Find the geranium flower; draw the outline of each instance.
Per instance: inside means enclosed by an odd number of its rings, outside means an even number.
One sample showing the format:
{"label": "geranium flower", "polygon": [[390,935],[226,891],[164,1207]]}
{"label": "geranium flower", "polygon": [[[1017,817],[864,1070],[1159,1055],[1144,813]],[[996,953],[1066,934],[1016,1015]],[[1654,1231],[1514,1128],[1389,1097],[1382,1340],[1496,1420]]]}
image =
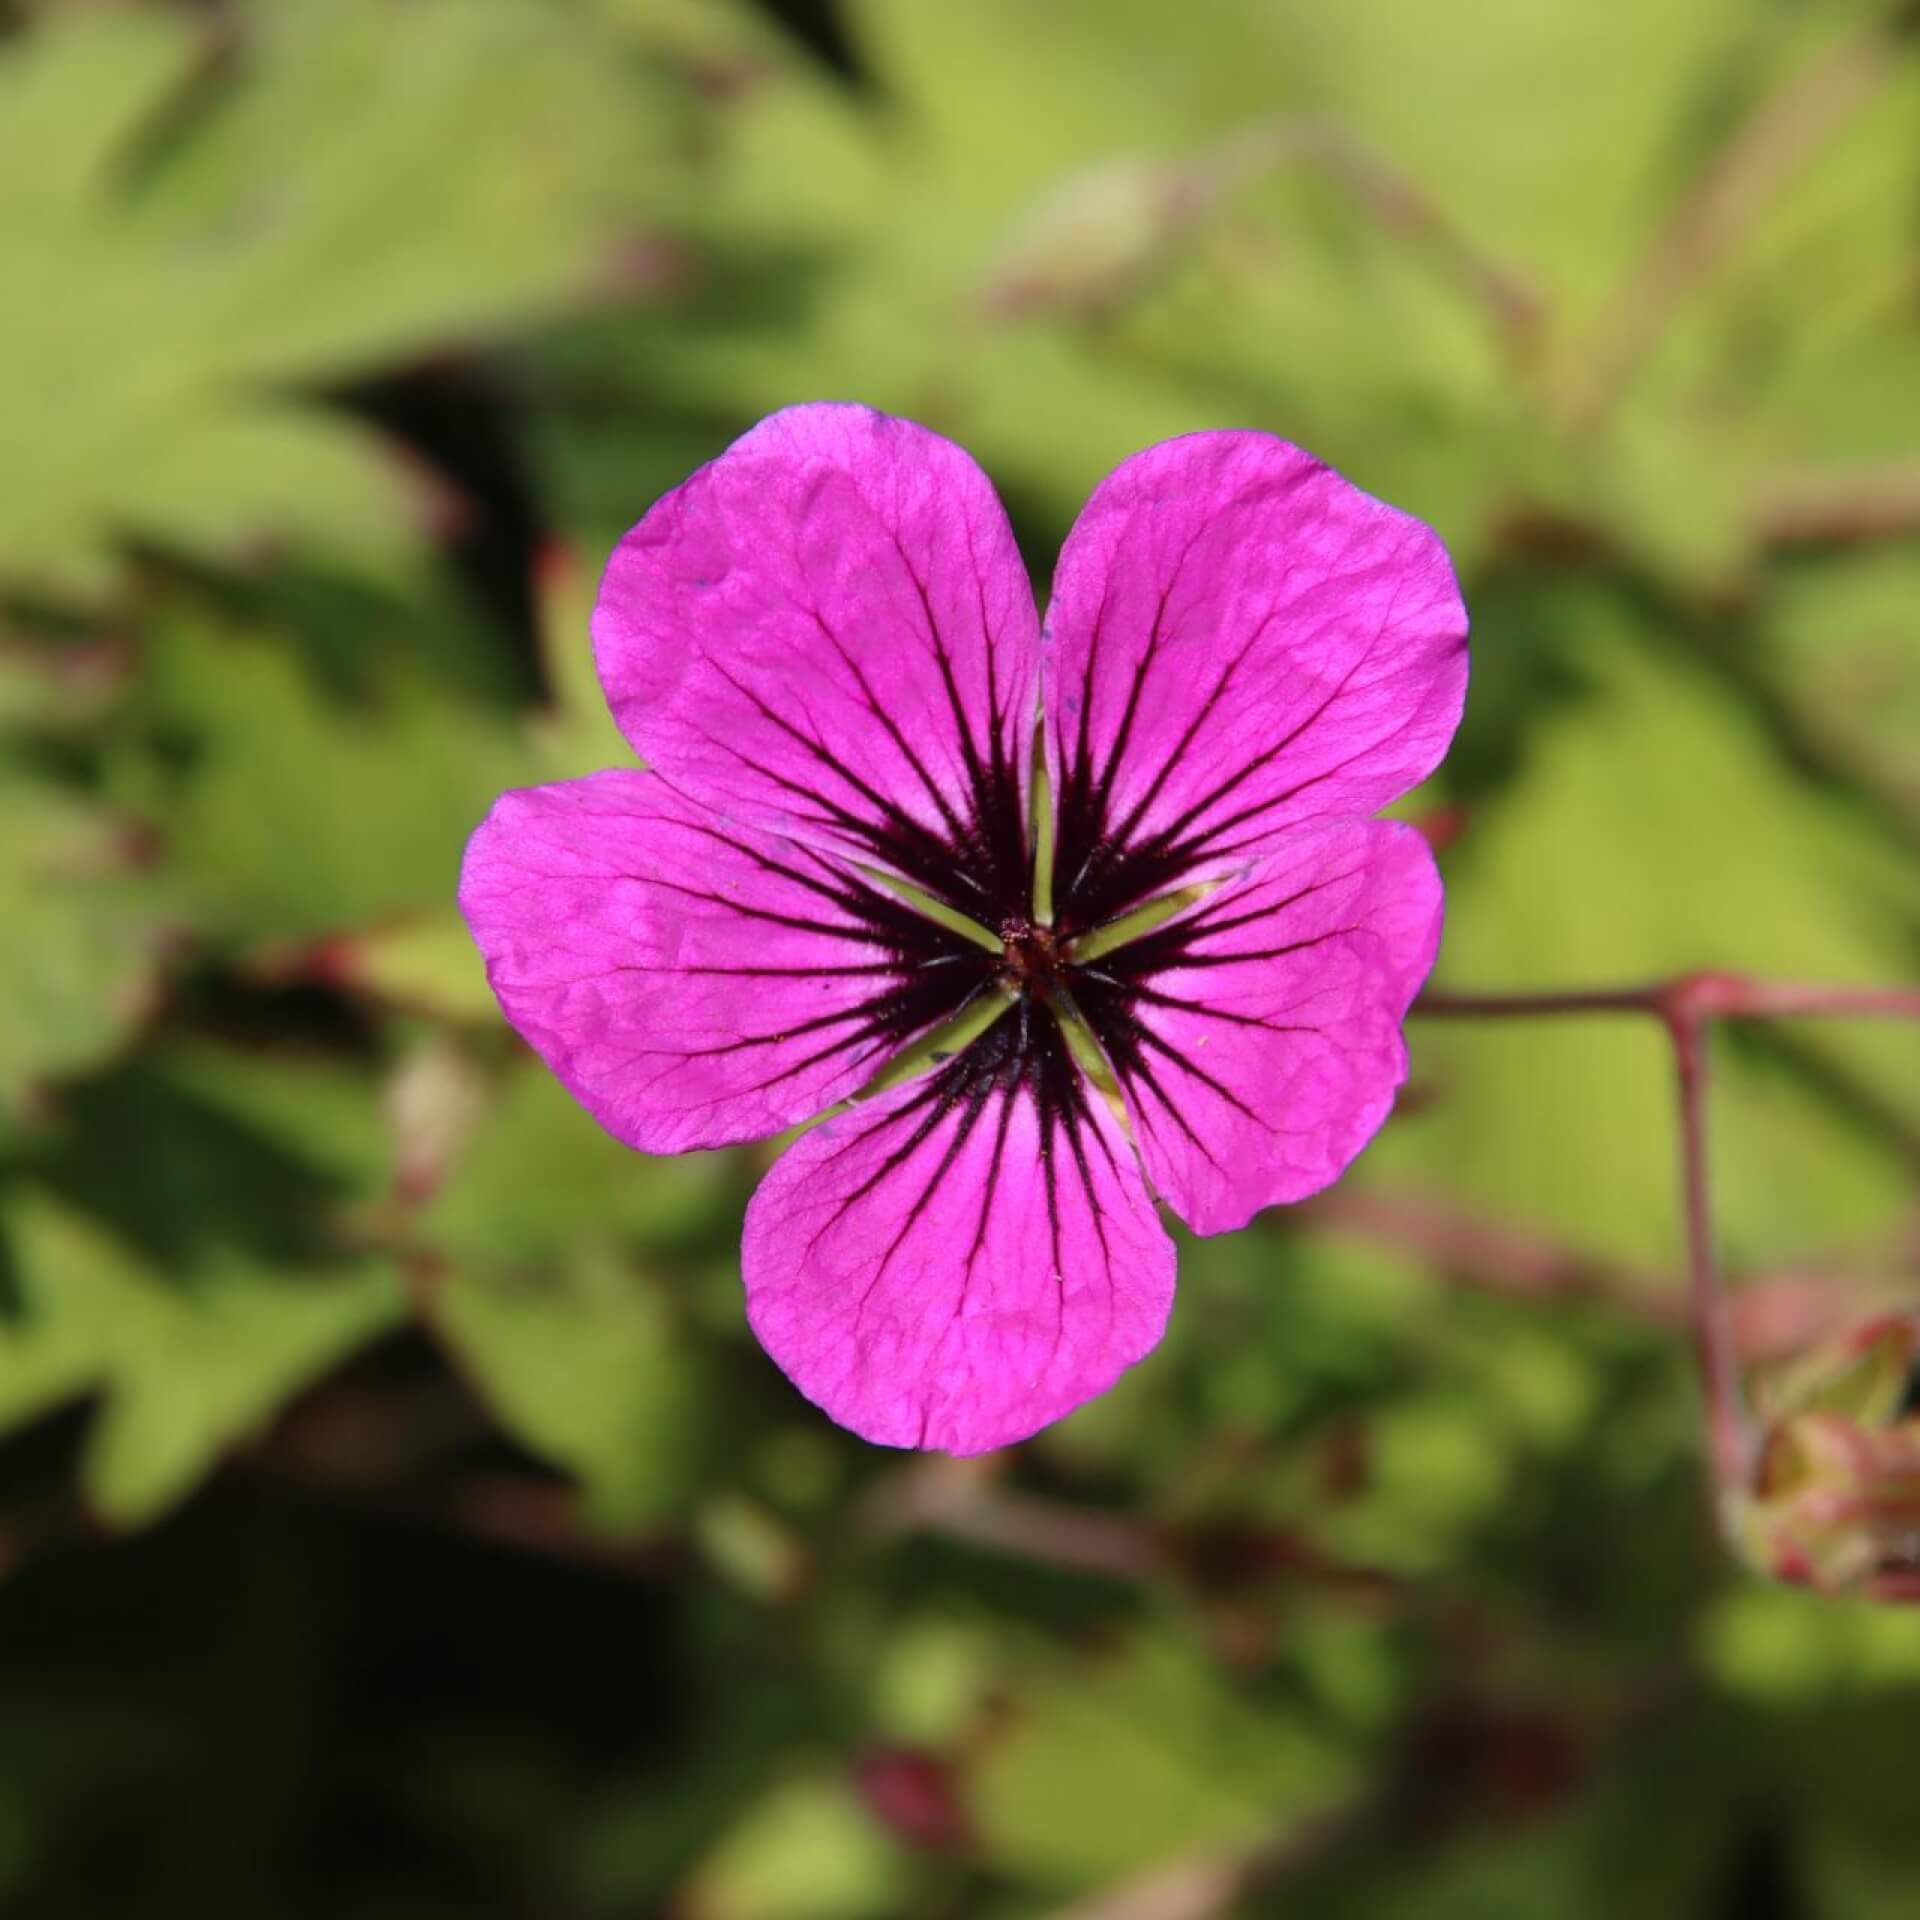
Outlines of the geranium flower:
{"label": "geranium flower", "polygon": [[[1016,1441],[1098,1393],[1157,1344],[1171,1304],[1176,1256],[1154,1199],[1205,1234],[1333,1181],[1379,1127],[1406,1072],[1401,1021],[1437,950],[1442,894],[1430,852],[1413,828],[1367,818],[1434,768],[1457,726],[1466,679],[1465,611],[1435,536],[1284,442],[1252,431],[1192,434],[1131,457],[1096,489],[1062,551],[1044,632],[1002,505],[969,456],[929,430],[855,406],[803,405],[771,416],[655,506],[613,552],[592,624],[597,667],[617,723],[648,766],[503,795],[469,845],[459,897],[506,1016],[604,1128],[656,1155],[756,1139],[837,1107],[905,1052],[965,1014],[998,1016],[921,1072],[823,1119],[777,1160],[747,1208],[741,1257],[750,1323],[772,1358],[831,1417],[876,1442],[969,1453]],[[1052,914],[1036,901],[1035,727],[1052,797]]]}

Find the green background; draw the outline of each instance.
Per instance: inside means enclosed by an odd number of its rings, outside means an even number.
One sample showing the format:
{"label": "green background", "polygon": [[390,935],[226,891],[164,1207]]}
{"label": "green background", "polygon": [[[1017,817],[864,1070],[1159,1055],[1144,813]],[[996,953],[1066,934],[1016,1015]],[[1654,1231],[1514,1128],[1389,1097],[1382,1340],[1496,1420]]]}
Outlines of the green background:
{"label": "green background", "polygon": [[[1911,980],[1920,962],[1920,21],[1870,0],[1184,0],[246,0],[199,5],[0,3],[0,1913],[38,1916],[780,1920],[940,1916],[1903,1919],[1920,1910],[1920,1617],[1765,1585],[1715,1540],[1683,1330],[1669,1061],[1651,1025],[1416,1023],[1410,1095],[1331,1202],[1183,1249],[1170,1338],[1109,1396],[1011,1454],[968,1466],[878,1452],[825,1425],[753,1346],[738,1300],[737,1223],[767,1150],[649,1162],[607,1141],[503,1029],[450,904],[462,841],[498,789],[623,762],[589,668],[584,618],[607,546],[661,492],[775,405],[847,397],[916,417],[966,443],[1000,484],[1039,586],[1080,499],[1112,463],[1161,436],[1230,423],[1279,431],[1435,525],[1457,556],[1474,618],[1474,691],[1455,755],[1409,811],[1445,832],[1447,986],[1552,987],[1715,965],[1828,980]],[[1912,1291],[1920,1268],[1920,1032],[1825,1023],[1743,1029],[1716,1042],[1717,1229],[1762,1360]]]}

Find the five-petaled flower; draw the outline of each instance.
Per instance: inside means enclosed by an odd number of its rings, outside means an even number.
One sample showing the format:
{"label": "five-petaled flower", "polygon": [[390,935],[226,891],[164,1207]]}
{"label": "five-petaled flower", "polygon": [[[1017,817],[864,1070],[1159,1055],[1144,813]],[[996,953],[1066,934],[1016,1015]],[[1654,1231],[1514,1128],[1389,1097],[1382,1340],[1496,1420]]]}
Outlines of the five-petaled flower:
{"label": "five-petaled flower", "polygon": [[[778,1159],[748,1206],[741,1254],[750,1322],[773,1359],[830,1416],[873,1441],[969,1453],[1018,1440],[1103,1390],[1157,1344],[1170,1307],[1176,1259],[1153,1196],[1203,1234],[1333,1181],[1379,1127],[1406,1072],[1401,1022],[1437,951],[1442,895],[1430,852],[1413,828],[1368,817],[1432,771],[1457,727],[1466,681],[1465,616],[1448,558],[1433,534],[1286,443],[1257,432],[1201,432],[1126,460],[1091,496],[1060,556],[1044,631],[1002,506],[968,455],[924,428],[859,407],[819,404],[774,414],[656,505],[614,551],[592,625],[597,668],[619,727],[649,766],[503,795],[469,845],[460,898],[506,1016],[604,1127],[641,1151],[671,1153],[764,1137],[857,1096],[889,1062],[967,1012],[999,1014],[954,1051],[821,1121]],[[1051,915],[1036,898],[1036,791],[1053,799]]]}

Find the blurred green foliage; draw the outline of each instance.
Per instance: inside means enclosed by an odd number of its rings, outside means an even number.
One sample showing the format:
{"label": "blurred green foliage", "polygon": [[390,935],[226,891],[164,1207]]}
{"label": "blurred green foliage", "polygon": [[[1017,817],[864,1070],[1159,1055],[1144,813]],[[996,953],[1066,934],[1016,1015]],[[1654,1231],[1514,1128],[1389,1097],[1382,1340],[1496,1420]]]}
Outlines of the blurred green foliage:
{"label": "blurred green foliage", "polygon": [[[1333,1202],[1182,1249],[1182,1299],[1165,1349],[1073,1420],[985,1466],[885,1456],[824,1425],[757,1353],[739,1312],[737,1224],[763,1152],[649,1162],[607,1141],[503,1030],[449,902],[462,840],[497,790],[622,758],[591,678],[584,617],[603,550],[658,494],[774,405],[843,396],[913,415],[967,443],[1003,487],[1037,581],[1091,483],[1154,438],[1235,423],[1294,437],[1446,536],[1475,612],[1475,691],[1456,755],[1410,811],[1451,831],[1445,983],[1478,988],[1623,981],[1701,965],[1849,981],[1914,977],[1920,914],[1920,27],[1879,0],[1575,4],[1097,0],[218,0],[14,5],[0,7],[0,1900],[11,1916],[698,1916],[700,1920],[1213,1913],[1905,1920],[1920,1899],[1907,1755],[1920,1702],[1920,1617],[1753,1583],[1713,1538],[1678,1295],[1670,1064],[1656,1032],[1596,1023],[1417,1027],[1410,1097]],[[1920,1266],[1920,1033],[1821,1025],[1724,1034],[1716,1056],[1717,1217],[1754,1355],[1777,1361],[1911,1296]]]}

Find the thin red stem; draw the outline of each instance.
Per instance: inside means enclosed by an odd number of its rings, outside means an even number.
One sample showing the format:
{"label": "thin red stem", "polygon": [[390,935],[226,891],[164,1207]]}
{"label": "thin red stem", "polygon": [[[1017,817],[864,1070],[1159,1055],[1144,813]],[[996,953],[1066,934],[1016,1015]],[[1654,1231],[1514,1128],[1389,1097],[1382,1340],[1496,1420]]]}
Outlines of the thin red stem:
{"label": "thin red stem", "polygon": [[[1776,1018],[1800,1016],[1831,1016],[1920,1020],[1920,987],[1864,987],[1750,980],[1735,976],[1701,976],[1697,982],[1703,997],[1702,1012],[1737,1018]],[[1730,996],[1720,1004],[1710,1004],[1716,987]]]}
{"label": "thin red stem", "polygon": [[1713,1227],[1707,1106],[1711,1026],[1715,1019],[1768,1019],[1808,1016],[1920,1019],[1920,988],[1843,986],[1759,980],[1735,973],[1701,972],[1627,987],[1483,994],[1430,991],[1415,1002],[1412,1012],[1430,1017],[1499,1018],[1642,1014],[1659,1019],[1670,1037],[1676,1063],[1682,1198],[1688,1253],[1688,1315],[1701,1382],[1716,1486],[1724,1494],[1749,1485],[1756,1443],[1745,1403],[1728,1299],[1721,1285]]}
{"label": "thin red stem", "polygon": [[1721,1284],[1713,1224],[1708,1124],[1709,1022],[1691,1014],[1668,1021],[1675,1056],[1679,1108],[1682,1194],[1687,1239],[1689,1319],[1706,1409],[1711,1460],[1718,1489],[1729,1490],[1748,1486],[1755,1447],[1746,1409],[1727,1296]]}
{"label": "thin red stem", "polygon": [[1428,991],[1413,1004],[1413,1013],[1433,1017],[1521,1017],[1616,1013],[1645,1013],[1667,1018],[1681,1009],[1701,1018],[1761,1019],[1803,1016],[1876,1017],[1920,1020],[1920,987],[1843,985],[1763,980],[1732,973],[1702,972],[1621,987],[1486,994]]}

